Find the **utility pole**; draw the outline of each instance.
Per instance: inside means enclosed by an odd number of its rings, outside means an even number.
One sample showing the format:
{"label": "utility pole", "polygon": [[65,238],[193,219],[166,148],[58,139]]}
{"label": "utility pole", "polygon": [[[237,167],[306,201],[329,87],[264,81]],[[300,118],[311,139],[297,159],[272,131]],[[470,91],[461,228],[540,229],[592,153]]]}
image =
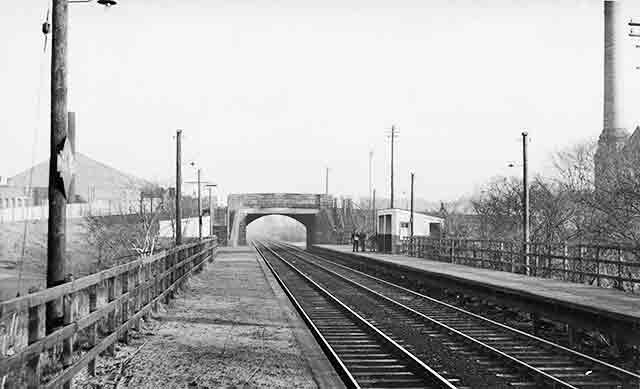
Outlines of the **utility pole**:
{"label": "utility pole", "polygon": [[376,195],[376,191],[377,190],[373,189],[372,194],[373,203],[372,204],[372,213],[373,227],[373,231],[376,236],[377,234],[377,223],[376,210],[375,199]]}
{"label": "utility pole", "polygon": [[[73,154],[75,159],[76,154],[77,150],[76,118],[76,112],[68,112],[67,124],[68,138],[69,138]],[[69,186],[69,192],[67,196],[67,203],[75,203],[75,188],[76,174],[74,173],[72,177],[72,180]]]}
{"label": "utility pole", "polygon": [[214,207],[212,201],[212,188],[218,186],[215,184],[207,184],[206,187],[208,188],[209,192],[209,199],[210,219],[210,236],[211,238],[214,234],[214,227],[213,229],[214,223]]}
{"label": "utility pole", "polygon": [[529,213],[529,196],[528,173],[528,152],[527,131],[522,132],[523,152],[523,249],[526,268],[526,273],[530,275],[530,259],[528,254],[529,252]]}
{"label": "utility pole", "polygon": [[181,174],[181,138],[182,130],[176,130],[176,179],[175,202],[176,234],[176,246],[182,245],[182,227],[181,196],[181,183],[182,179]]}
{"label": "utility pole", "polygon": [[391,180],[390,184],[391,188],[390,199],[390,208],[394,208],[394,147],[395,138],[397,137],[397,132],[395,128],[396,127],[392,125],[390,136],[391,140]]}
{"label": "utility pole", "polygon": [[370,208],[373,208],[372,201],[372,166],[373,154],[373,150],[370,150],[369,153],[369,204]]}
{"label": "utility pole", "polygon": [[329,167],[326,167],[325,172],[325,194],[328,195],[329,193]]}
{"label": "utility pole", "polygon": [[213,235],[213,214],[212,195],[212,187],[210,186],[208,186],[209,196],[209,211],[210,221],[209,225],[210,229],[209,235],[210,239]]}
{"label": "utility pole", "polygon": [[[65,261],[66,238],[65,234],[66,226],[66,209],[67,199],[63,180],[58,163],[58,156],[62,153],[67,137],[67,41],[68,6],[67,0],[52,0],[52,44],[51,67],[50,157],[49,162],[49,179],[48,196],[49,208],[47,254],[47,288],[55,287],[65,282],[65,277],[68,270]],[[62,299],[55,299],[47,304],[46,313],[46,321],[47,333],[51,332],[58,326],[62,324],[63,318]]]}
{"label": "utility pole", "polygon": [[411,179],[410,210],[410,237],[413,238],[414,234],[414,174],[412,171],[411,175]]}
{"label": "utility pole", "polygon": [[201,191],[201,169],[199,168],[198,167],[197,171],[198,199],[198,211],[199,233],[199,238],[201,241],[202,237],[202,218]]}

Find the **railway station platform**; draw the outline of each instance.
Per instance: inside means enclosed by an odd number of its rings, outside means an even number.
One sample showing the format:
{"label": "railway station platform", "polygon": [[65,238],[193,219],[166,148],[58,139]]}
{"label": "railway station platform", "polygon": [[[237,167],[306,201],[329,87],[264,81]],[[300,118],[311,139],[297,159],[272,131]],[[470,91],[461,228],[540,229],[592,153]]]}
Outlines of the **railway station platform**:
{"label": "railway station platform", "polygon": [[352,252],[351,245],[313,245],[312,251],[354,256],[374,261],[405,272],[417,274],[444,287],[452,287],[465,290],[489,299],[522,307],[529,311],[582,328],[590,328],[612,332],[636,344],[640,344],[640,295],[635,295],[612,289],[607,289],[589,285],[541,278],[426,259],[394,254],[384,254],[373,252]]}
{"label": "railway station platform", "polygon": [[204,271],[192,277],[188,285],[156,319],[159,324],[154,333],[145,337],[146,343],[131,360],[119,387],[138,388],[183,387],[206,388],[220,387],[319,388],[344,388],[342,381],[264,262],[250,247],[236,249],[220,248],[213,263],[208,264]]}

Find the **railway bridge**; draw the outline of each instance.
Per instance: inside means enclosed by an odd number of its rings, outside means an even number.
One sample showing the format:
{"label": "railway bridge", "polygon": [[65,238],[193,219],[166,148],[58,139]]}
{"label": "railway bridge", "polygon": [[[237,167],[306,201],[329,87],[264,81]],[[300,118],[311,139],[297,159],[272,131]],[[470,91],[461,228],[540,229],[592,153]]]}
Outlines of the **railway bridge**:
{"label": "railway bridge", "polygon": [[300,193],[255,193],[253,194],[231,194],[228,198],[228,208],[229,244],[234,247],[246,245],[246,230],[248,225],[255,220],[268,215],[284,215],[296,220],[306,227],[306,242],[308,247],[316,243],[329,243],[333,228],[326,211],[333,207],[334,201],[332,195]]}

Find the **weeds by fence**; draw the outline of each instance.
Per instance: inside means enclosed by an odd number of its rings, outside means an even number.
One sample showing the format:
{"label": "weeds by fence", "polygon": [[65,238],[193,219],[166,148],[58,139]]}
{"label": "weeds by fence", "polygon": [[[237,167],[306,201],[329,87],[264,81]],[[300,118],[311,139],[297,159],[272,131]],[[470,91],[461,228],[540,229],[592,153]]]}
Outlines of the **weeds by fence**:
{"label": "weeds by fence", "polygon": [[[50,288],[0,303],[0,387],[54,388],[59,387],[70,388],[72,378],[85,367],[90,374],[95,375],[96,360],[102,352],[113,356],[117,340],[127,342],[129,328],[139,328],[141,319],[147,318],[151,311],[156,310],[159,302],[168,302],[173,296],[177,288],[183,285],[192,273],[201,271],[206,261],[212,259],[217,246],[214,240],[206,240],[180,246],[160,253],[118,266]],[[64,324],[46,333],[46,306],[53,301],[62,301],[64,313]]]}

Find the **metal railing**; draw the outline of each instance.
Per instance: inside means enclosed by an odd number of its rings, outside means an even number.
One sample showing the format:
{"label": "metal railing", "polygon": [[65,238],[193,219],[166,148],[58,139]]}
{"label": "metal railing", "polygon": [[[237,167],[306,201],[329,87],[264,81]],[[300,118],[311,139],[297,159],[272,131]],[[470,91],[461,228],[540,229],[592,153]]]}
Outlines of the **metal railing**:
{"label": "metal railing", "polygon": [[633,292],[640,292],[640,247],[625,245],[598,245],[594,244],[533,242],[525,245],[521,242],[489,240],[445,239],[421,237],[402,239],[401,252],[406,255],[464,265],[579,283],[587,284]]}
{"label": "metal railing", "polygon": [[[96,360],[101,353],[114,354],[117,340],[128,341],[128,330],[133,327],[139,329],[141,318],[147,318],[151,311],[156,310],[159,302],[168,302],[174,295],[177,288],[183,285],[192,273],[201,271],[206,261],[213,258],[216,243],[214,239],[187,244],[74,280],[70,279],[64,284],[9,300],[0,303],[0,387],[53,388],[61,386],[69,387],[74,376],[86,367],[90,375],[95,375]],[[53,301],[62,301],[64,316],[63,325],[46,333],[46,305]]]}

